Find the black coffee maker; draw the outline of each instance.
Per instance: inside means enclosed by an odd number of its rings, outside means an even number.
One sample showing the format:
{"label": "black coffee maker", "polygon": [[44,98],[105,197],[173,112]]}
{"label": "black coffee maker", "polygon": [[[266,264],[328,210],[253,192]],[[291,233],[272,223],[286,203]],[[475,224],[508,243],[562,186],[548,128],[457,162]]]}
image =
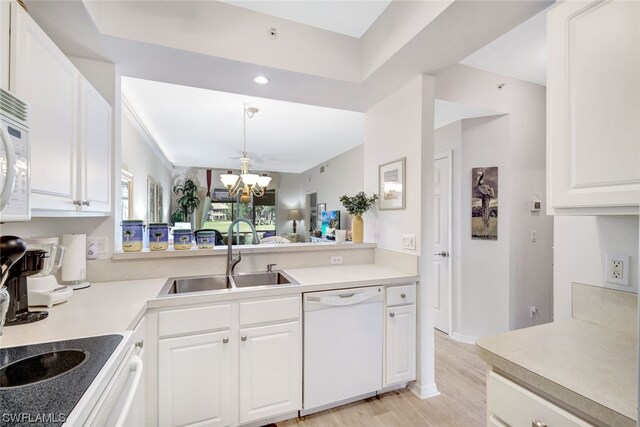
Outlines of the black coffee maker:
{"label": "black coffee maker", "polygon": [[44,268],[44,261],[47,256],[47,251],[40,250],[27,250],[22,258],[12,265],[9,270],[6,285],[9,296],[9,303],[6,315],[5,327],[10,326],[36,322],[44,319],[48,316],[48,312],[44,311],[28,311],[28,298],[27,277],[39,273]]}

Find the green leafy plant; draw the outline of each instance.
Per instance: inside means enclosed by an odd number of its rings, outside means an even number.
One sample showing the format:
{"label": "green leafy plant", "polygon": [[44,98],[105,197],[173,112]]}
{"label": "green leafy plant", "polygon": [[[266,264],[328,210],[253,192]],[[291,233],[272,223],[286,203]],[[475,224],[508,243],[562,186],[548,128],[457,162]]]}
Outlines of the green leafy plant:
{"label": "green leafy plant", "polygon": [[361,191],[354,196],[350,197],[346,195],[341,196],[339,200],[342,204],[349,214],[353,215],[360,216],[369,210],[374,204],[377,199],[378,201],[378,197],[375,193],[370,197],[366,195],[366,193]]}
{"label": "green leafy plant", "polygon": [[[174,186],[173,191],[177,196],[181,196],[177,200],[178,209],[182,211],[183,217],[187,222],[190,221],[192,213],[198,208],[200,201],[197,196],[197,191],[198,189],[192,179],[186,179],[184,183]],[[176,211],[172,216],[172,220],[176,217],[177,219]]]}

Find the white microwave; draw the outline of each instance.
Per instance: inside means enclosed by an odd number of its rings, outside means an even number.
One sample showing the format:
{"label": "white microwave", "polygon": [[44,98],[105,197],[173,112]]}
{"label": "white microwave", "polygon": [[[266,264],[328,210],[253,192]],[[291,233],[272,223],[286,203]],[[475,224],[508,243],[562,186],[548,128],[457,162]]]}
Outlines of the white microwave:
{"label": "white microwave", "polygon": [[30,221],[31,217],[31,206],[30,157],[28,107],[29,106],[5,90],[0,89],[0,188],[0,222]]}

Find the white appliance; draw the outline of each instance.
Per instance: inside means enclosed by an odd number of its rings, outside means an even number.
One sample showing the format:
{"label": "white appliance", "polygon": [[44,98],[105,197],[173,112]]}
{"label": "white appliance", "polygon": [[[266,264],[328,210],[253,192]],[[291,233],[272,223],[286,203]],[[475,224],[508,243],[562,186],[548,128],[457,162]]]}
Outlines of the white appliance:
{"label": "white appliance", "polygon": [[304,372],[303,415],[322,410],[370,395],[383,388],[384,289],[380,286],[320,292],[305,293],[303,299],[304,321]]}
{"label": "white appliance", "polygon": [[129,426],[134,427],[146,425],[145,419],[138,418],[139,414],[134,405],[142,388],[143,360],[140,356],[143,342],[133,343],[131,332],[120,333],[123,339],[91,385],[68,417],[64,425],[74,426],[79,425],[101,427],[120,427]]}
{"label": "white appliance", "polygon": [[28,249],[41,249],[48,253],[44,262],[44,266],[41,272],[27,278],[28,290],[28,298],[29,306],[45,306],[49,307],[67,301],[73,294],[73,289],[68,287],[59,285],[54,273],[61,267],[65,252],[65,247],[58,244],[58,238],[54,237],[37,237],[26,239]]}
{"label": "white appliance", "polygon": [[28,106],[8,92],[0,89],[0,180],[1,184],[0,197],[0,222],[30,221],[31,217],[30,195],[31,191],[30,182],[30,147],[28,137],[29,133],[28,116]]}

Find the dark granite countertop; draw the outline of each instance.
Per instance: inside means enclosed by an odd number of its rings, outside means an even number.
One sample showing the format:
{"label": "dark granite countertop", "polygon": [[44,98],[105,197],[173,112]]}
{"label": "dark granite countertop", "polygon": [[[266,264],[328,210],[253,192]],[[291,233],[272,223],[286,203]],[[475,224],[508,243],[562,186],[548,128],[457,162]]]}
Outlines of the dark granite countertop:
{"label": "dark granite countertop", "polygon": [[[0,386],[0,425],[5,426],[27,425],[34,426],[60,426],[73,410],[123,338],[121,335],[105,335],[101,336],[5,348],[0,349],[0,380],[3,384],[7,379],[3,369],[9,365],[27,358],[54,351],[59,352],[70,350],[78,350],[87,356],[74,368],[58,376],[43,381],[11,387]],[[38,366],[35,370],[33,365],[28,368],[27,374],[37,371],[44,373],[49,368]],[[75,358],[70,358],[68,364],[83,358],[76,351]],[[62,362],[60,357],[54,361],[57,368]],[[14,375],[17,370],[13,368]],[[50,360],[46,363],[54,363]]]}

